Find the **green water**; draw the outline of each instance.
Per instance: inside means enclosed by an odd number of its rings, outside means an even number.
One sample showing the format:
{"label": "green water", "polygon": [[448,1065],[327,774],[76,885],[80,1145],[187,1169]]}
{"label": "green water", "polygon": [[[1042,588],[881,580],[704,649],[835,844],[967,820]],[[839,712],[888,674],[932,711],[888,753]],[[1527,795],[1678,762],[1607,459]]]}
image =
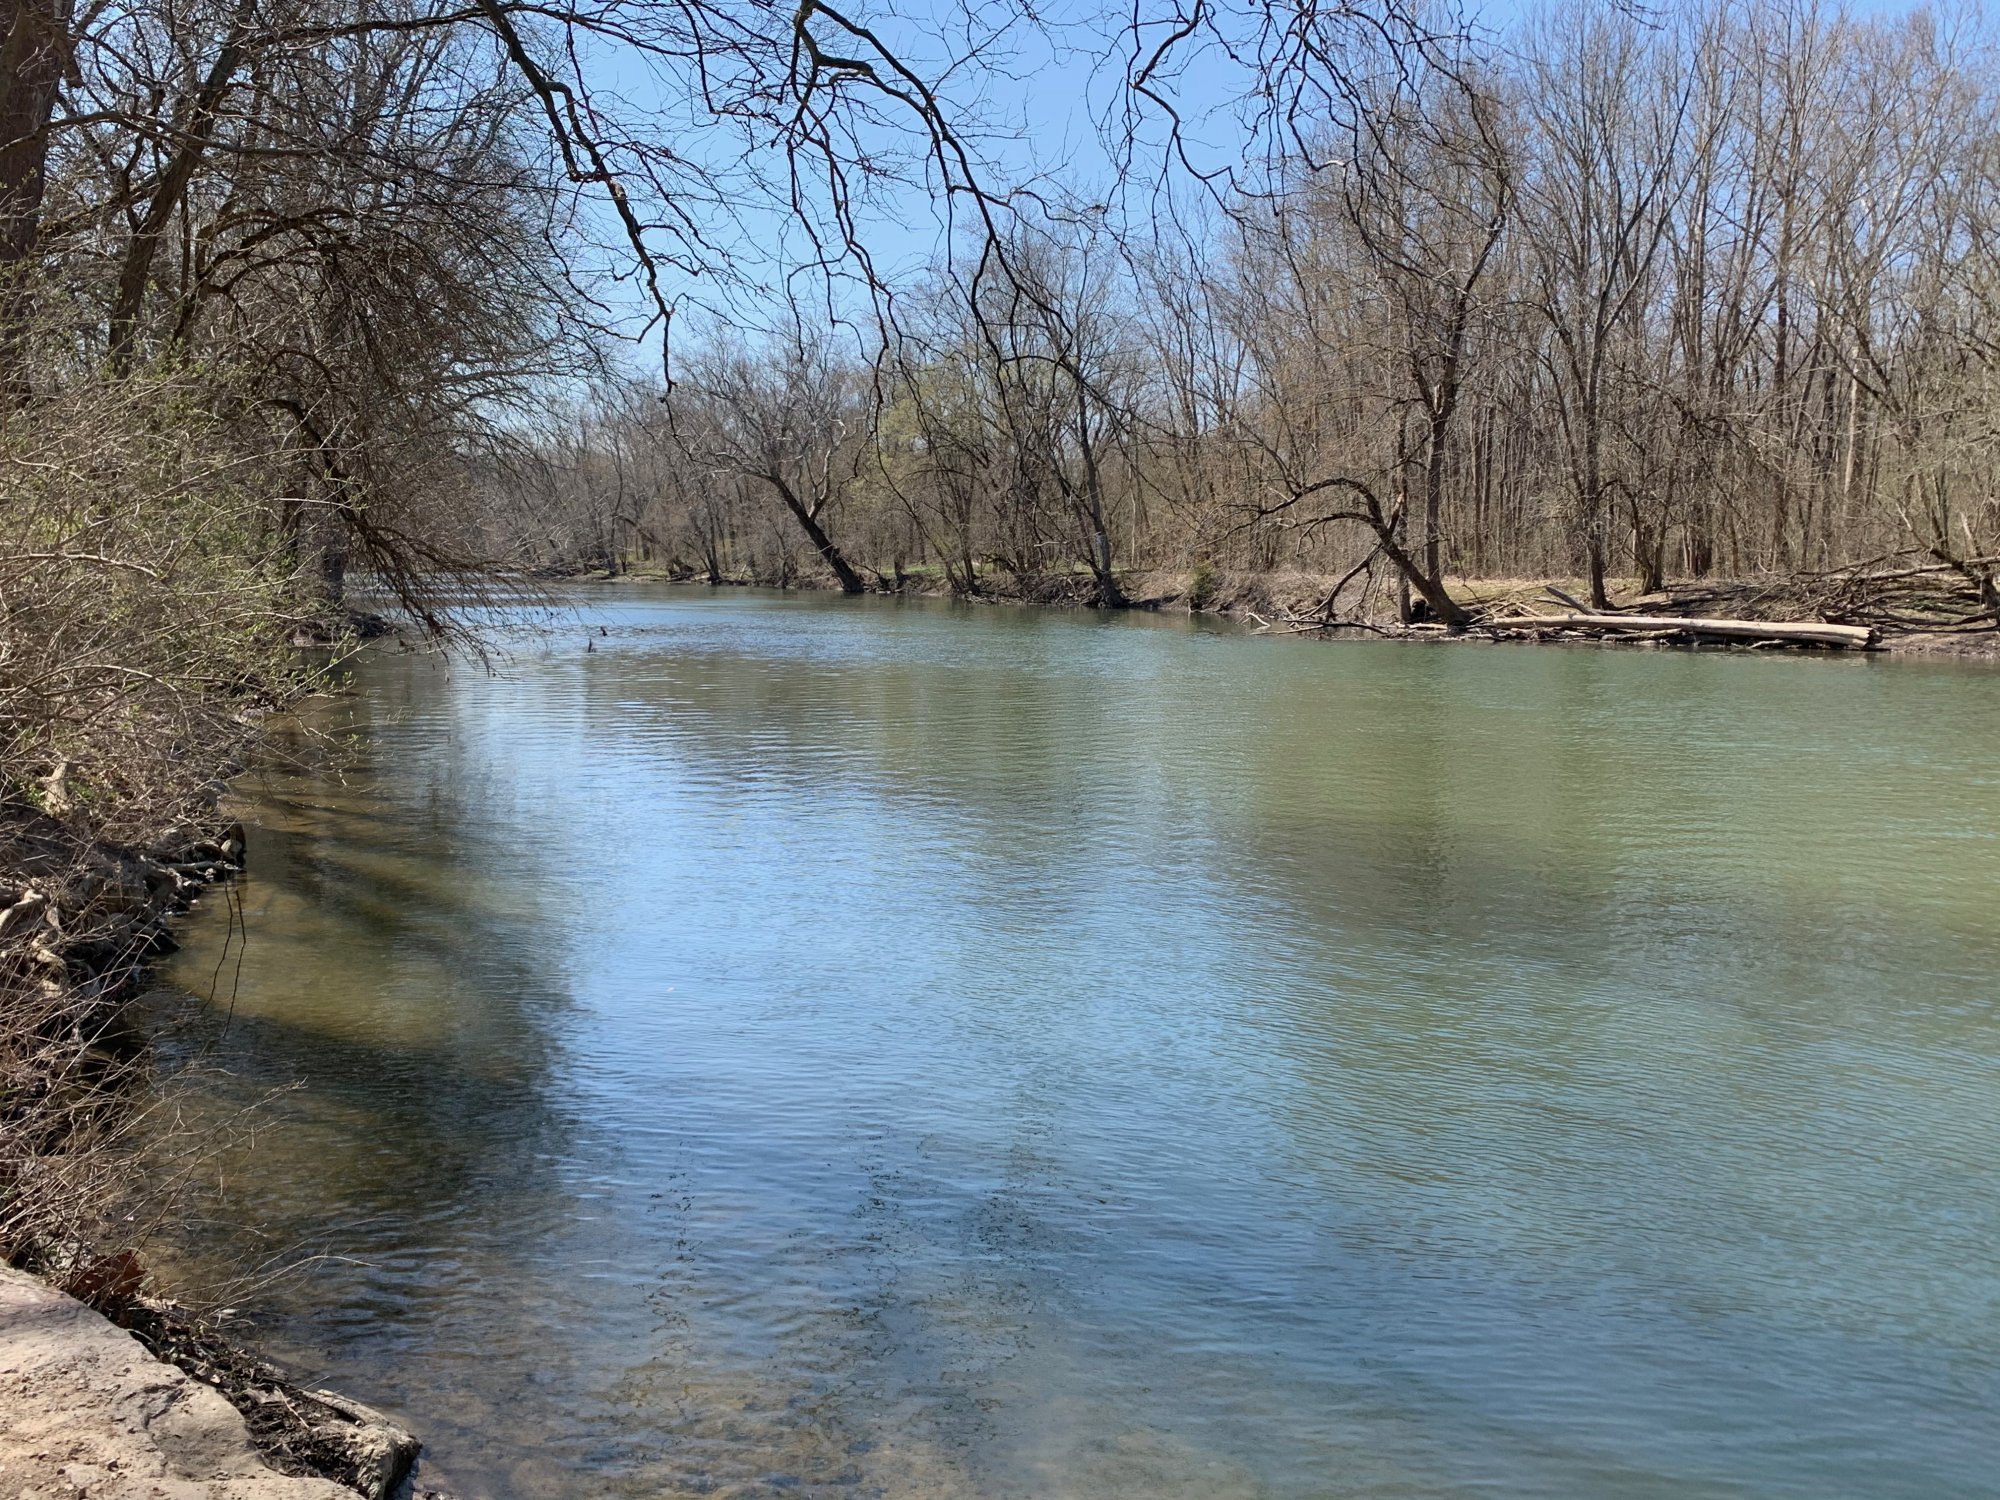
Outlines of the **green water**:
{"label": "green water", "polygon": [[225,1211],[189,1262],[321,1248],[338,1256],[259,1294],[271,1345],[310,1375],[399,1413],[430,1440],[425,1478],[465,1496],[1246,1497],[1956,1497],[2000,1494],[2000,675],[1972,667],[1734,654],[1314,643],[1083,614],[631,587],[583,596],[604,637],[566,626],[489,674],[420,657],[380,659],[321,721],[357,735],[346,770],[252,778],[242,919],[204,907],[175,976],[215,1001],[176,1047],[209,1060],[189,1117],[216,1122],[295,1079],[219,1166]]}

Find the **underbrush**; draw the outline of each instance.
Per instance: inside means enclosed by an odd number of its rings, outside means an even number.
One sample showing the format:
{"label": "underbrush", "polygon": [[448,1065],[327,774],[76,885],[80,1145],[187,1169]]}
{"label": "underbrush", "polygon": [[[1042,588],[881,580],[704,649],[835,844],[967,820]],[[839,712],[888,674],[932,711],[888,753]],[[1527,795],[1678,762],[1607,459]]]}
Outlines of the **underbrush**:
{"label": "underbrush", "polygon": [[293,643],[324,634],[331,603],[315,576],[314,523],[287,494],[285,465],[229,421],[214,372],[81,383],[72,391],[0,413],[0,1256],[92,1296],[132,1278],[131,1243],[144,1221],[133,1205],[132,1123],[147,1094],[141,1046],[125,1032],[125,1011],[154,955],[171,945],[171,916],[235,868],[243,847],[216,809],[220,790],[263,715],[314,687],[322,673]]}

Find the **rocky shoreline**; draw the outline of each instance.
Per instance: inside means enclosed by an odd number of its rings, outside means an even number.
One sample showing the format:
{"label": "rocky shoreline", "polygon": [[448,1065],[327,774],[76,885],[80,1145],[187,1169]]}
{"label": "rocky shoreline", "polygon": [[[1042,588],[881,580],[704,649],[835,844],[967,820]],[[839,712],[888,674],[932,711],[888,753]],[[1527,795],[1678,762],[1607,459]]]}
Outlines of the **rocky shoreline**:
{"label": "rocky shoreline", "polygon": [[123,1312],[123,1328],[97,1310],[27,1274],[0,1265],[0,1407],[8,1416],[0,1432],[0,1494],[95,1500],[339,1500],[354,1493],[385,1500],[404,1482],[417,1448],[416,1440],[371,1410],[326,1392],[300,1390],[243,1352],[187,1339],[183,1321],[171,1306],[142,1299]]}
{"label": "rocky shoreline", "polygon": [[351,1493],[384,1500],[406,1486],[420,1443],[382,1414],[330,1391],[308,1389],[188,1309],[149,1294],[141,1255],[58,1215],[76,1212],[68,1169],[91,1146],[87,1132],[135,1104],[133,1087],[145,1040],[131,1034],[127,1009],[143,991],[151,959],[174,948],[173,920],[243,866],[244,836],[240,826],[186,829],[163,845],[139,850],[97,842],[37,807],[0,803],[0,979],[10,1026],[0,1098],[7,1153],[1,1161],[0,1330],[0,1493],[55,1497],[228,1496],[235,1500],[306,1500]]}

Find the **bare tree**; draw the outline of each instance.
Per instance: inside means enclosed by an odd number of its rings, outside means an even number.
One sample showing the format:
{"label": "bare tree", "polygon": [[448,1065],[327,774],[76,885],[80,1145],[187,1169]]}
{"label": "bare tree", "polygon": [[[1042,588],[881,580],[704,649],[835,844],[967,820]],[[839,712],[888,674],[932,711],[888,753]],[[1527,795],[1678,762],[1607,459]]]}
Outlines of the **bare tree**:
{"label": "bare tree", "polygon": [[1567,474],[1593,605],[1609,607],[1606,584],[1611,499],[1626,480],[1614,467],[1609,445],[1618,416],[1620,336],[1650,294],[1681,183],[1679,141],[1687,122],[1689,84],[1653,44],[1653,34],[1636,17],[1565,10],[1552,15],[1538,31],[1528,64],[1526,116],[1536,136],[1535,167],[1525,183],[1535,303],[1552,336],[1547,359],[1564,441]]}
{"label": "bare tree", "polygon": [[686,456],[708,467],[712,476],[753,480],[776,497],[846,594],[864,593],[868,586],[829,533],[831,513],[856,478],[863,449],[864,399],[853,371],[840,366],[828,343],[793,339],[756,353],[734,340],[720,343],[691,356],[673,402],[675,437]]}

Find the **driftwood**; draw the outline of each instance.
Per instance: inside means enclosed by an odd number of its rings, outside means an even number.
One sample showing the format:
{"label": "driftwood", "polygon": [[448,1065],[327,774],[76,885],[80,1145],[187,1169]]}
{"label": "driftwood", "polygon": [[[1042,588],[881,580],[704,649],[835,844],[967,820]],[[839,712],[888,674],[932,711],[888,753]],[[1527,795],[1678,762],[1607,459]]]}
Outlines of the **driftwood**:
{"label": "driftwood", "polygon": [[1687,635],[1758,642],[1807,644],[1843,648],[1865,649],[1875,644],[1877,632],[1873,628],[1812,622],[1801,623],[1695,617],[1569,613],[1552,615],[1524,615],[1495,618],[1484,622],[1494,629],[1545,630],[1572,630],[1650,635]]}

